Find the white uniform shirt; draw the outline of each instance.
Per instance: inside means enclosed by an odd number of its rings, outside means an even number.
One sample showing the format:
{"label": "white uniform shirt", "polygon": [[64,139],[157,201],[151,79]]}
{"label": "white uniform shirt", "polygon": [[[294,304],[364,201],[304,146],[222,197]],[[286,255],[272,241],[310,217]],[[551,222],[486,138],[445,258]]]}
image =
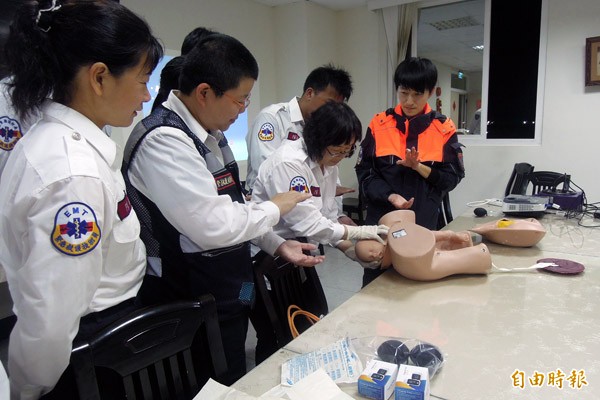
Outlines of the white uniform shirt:
{"label": "white uniform shirt", "polygon": [[274,194],[291,190],[304,191],[313,195],[311,198],[300,203],[291,211],[282,217],[274,229],[277,234],[285,238],[306,237],[312,241],[334,245],[343,237],[345,230],[343,226],[337,222],[338,209],[335,197],[336,185],[338,174],[338,166],[325,167],[323,171],[319,165],[308,157],[304,140],[299,140],[286,143],[278,149],[263,163],[256,181],[253,193],[253,200],[259,202],[271,198]]}
{"label": "white uniform shirt", "polygon": [[47,102],[43,108],[43,119],[22,138],[9,159],[0,190],[0,258],[6,270],[9,286],[18,320],[10,336],[8,367],[13,398],[35,399],[53,387],[68,364],[73,340],[78,330],[80,317],[92,312],[103,310],[136,296],[145,272],[145,248],[139,237],[140,225],[134,211],[128,205],[116,144],[88,119],[74,110],[53,102]]}
{"label": "white uniform shirt", "polygon": [[260,166],[268,157],[272,153],[291,137],[293,141],[303,136],[304,120],[298,103],[298,99],[295,97],[286,103],[280,103],[271,105],[263,109],[256,117],[246,137],[248,153],[246,185],[248,189],[253,189],[254,185]]}
{"label": "white uniform shirt", "polygon": [[[205,161],[185,132],[171,127],[158,127],[148,134],[139,147],[129,170],[129,177],[134,187],[156,204],[168,221],[181,233],[186,236],[181,238],[188,250],[203,251],[225,247],[245,242],[262,235],[259,245],[262,249],[272,254],[284,240],[274,235],[271,228],[279,219],[279,208],[272,202],[244,204],[232,201],[228,195],[219,196],[213,175],[208,169]],[[183,103],[171,92],[164,106],[178,114],[194,134],[216,155],[222,160],[222,154],[217,144],[222,132],[209,134],[194,118]]]}
{"label": "white uniform shirt", "polygon": [[36,113],[24,119],[19,118],[12,106],[12,102],[9,95],[7,84],[10,78],[5,78],[0,81],[0,176],[1,176],[8,158],[18,141],[42,115]]}
{"label": "white uniform shirt", "polygon": [[4,367],[2,363],[0,363],[0,399],[9,399],[10,397],[9,382],[8,377],[5,371]]}

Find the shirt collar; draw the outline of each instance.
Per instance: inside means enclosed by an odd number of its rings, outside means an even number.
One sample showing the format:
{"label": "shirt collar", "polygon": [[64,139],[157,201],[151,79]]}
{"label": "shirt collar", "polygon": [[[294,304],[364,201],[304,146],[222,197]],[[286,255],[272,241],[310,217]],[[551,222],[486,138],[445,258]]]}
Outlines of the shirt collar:
{"label": "shirt collar", "polygon": [[305,155],[304,161],[315,174],[316,176],[317,172],[315,171],[319,171],[318,173],[323,175],[325,177],[329,176],[335,169],[337,167],[327,166],[321,172],[321,168],[318,162],[312,160],[308,155],[306,144],[303,138],[300,138],[300,139],[289,144],[293,146],[298,146],[298,148],[301,148]]}
{"label": "shirt collar", "polygon": [[121,160],[117,160],[117,144],[109,138],[105,132],[97,126],[87,117],[75,110],[62,104],[48,100],[43,105],[42,110],[45,115],[67,126],[85,138],[90,144],[111,167],[120,167]]}
{"label": "shirt collar", "polygon": [[167,99],[163,105],[178,114],[182,119],[186,125],[202,142],[206,142],[207,138],[209,134],[194,117],[182,101],[174,94],[178,91],[172,90]]}
{"label": "shirt collar", "polygon": [[290,113],[290,116],[291,122],[295,123],[299,123],[303,125],[304,125],[304,121],[300,107],[298,101],[298,97],[294,97],[289,101],[288,105]]}

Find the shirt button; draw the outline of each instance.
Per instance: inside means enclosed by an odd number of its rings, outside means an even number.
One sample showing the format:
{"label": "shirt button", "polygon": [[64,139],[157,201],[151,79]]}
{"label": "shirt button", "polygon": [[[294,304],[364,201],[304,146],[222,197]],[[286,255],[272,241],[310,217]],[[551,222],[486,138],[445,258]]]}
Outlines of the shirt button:
{"label": "shirt button", "polygon": [[77,132],[73,132],[72,134],[72,138],[77,141],[79,141],[81,139],[81,135]]}

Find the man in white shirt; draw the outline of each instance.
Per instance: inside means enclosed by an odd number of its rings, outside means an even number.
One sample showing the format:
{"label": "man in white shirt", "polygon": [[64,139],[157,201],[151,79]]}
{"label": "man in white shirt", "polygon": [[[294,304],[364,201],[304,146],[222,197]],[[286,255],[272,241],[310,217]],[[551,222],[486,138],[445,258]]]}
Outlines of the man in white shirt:
{"label": "man in white shirt", "polygon": [[[302,97],[293,97],[289,102],[275,104],[265,107],[256,117],[246,137],[248,152],[248,158],[246,184],[249,191],[253,190],[260,166],[268,157],[272,153],[284,143],[289,140],[294,141],[302,137],[304,125],[314,111],[329,101],[343,102],[349,99],[353,90],[351,78],[347,71],[329,64],[314,69],[305,80]],[[338,195],[349,191],[342,189]]]}
{"label": "man in white shirt", "polygon": [[309,195],[289,192],[277,195],[260,204],[246,204],[242,194],[237,164],[223,133],[247,107],[251,90],[258,75],[258,66],[252,54],[238,41],[230,36],[217,34],[204,39],[187,55],[181,70],[179,89],[170,93],[168,99],[136,126],[126,145],[124,171],[130,197],[142,223],[142,236],[148,250],[148,273],[138,297],[146,304],[185,298],[195,298],[201,294],[210,293],[215,295],[228,372],[220,381],[228,386],[245,374],[245,342],[250,308],[254,294],[249,241],[256,238],[260,247],[271,254],[278,254],[297,264],[313,266],[324,258],[304,255],[301,251],[315,247],[295,241],[286,241],[272,232],[272,228],[283,214],[287,213],[300,201],[307,199]]}

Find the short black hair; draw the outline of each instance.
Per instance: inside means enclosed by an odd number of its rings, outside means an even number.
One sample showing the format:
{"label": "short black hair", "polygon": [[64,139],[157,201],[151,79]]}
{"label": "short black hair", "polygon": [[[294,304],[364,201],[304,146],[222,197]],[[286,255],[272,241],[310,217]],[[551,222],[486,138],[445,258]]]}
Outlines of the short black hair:
{"label": "short black hair", "polygon": [[349,73],[343,69],[330,64],[326,64],[313,70],[306,78],[303,89],[304,93],[308,88],[312,88],[317,92],[323,91],[330,85],[335,89],[337,93],[343,96],[345,100],[349,99],[353,91],[352,81]]}
{"label": "short black hair", "polygon": [[396,90],[400,87],[414,90],[418,92],[423,92],[426,90],[432,92],[436,85],[437,81],[437,70],[434,64],[429,59],[416,57],[410,57],[401,62],[397,67],[394,74],[394,81]]}
{"label": "short black hair", "polygon": [[179,80],[180,72],[182,68],[184,57],[182,56],[178,56],[166,63],[161,72],[160,79],[159,88],[152,106],[152,111],[159,105],[166,101],[171,90],[177,89]]}
{"label": "short black hair", "polygon": [[[329,101],[311,114],[311,118],[307,121],[303,133],[303,138],[307,147],[307,153],[310,159],[317,162],[323,158],[323,154],[327,147],[344,145],[353,141],[356,143],[362,140],[362,126],[360,121],[352,109],[345,103],[341,103],[333,101]],[[351,152],[348,156],[352,156]]]}
{"label": "short black hair", "polygon": [[203,27],[197,27],[189,33],[186,36],[183,41],[181,48],[181,55],[185,55],[189,53],[196,44],[197,44],[208,35],[218,33],[214,30]]}
{"label": "short black hair", "polygon": [[238,40],[230,36],[222,34],[211,34],[199,42],[185,57],[180,75],[178,88],[183,94],[188,95],[201,83],[208,83],[218,97],[226,91],[238,87],[241,79],[248,78],[257,79],[259,71],[257,61],[248,49]]}

